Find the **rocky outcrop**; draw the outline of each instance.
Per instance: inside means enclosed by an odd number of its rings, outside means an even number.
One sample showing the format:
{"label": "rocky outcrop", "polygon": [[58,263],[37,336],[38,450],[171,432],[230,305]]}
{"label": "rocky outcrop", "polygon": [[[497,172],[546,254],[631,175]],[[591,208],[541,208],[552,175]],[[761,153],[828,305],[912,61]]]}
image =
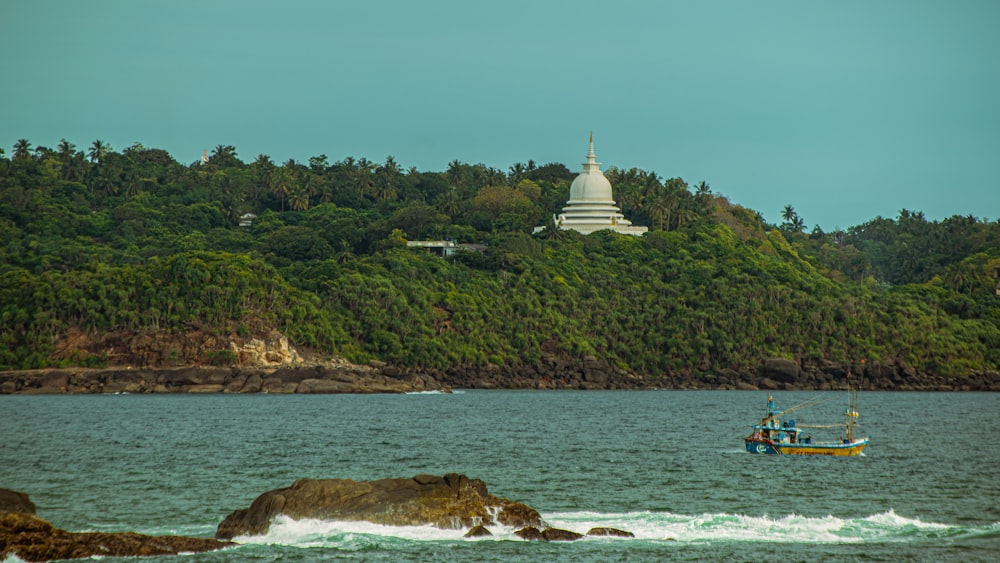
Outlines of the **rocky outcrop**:
{"label": "rocky outcrop", "polygon": [[67,331],[54,344],[53,360],[86,361],[102,360],[113,364],[160,368],[181,365],[220,365],[246,367],[302,366],[306,361],[282,333],[274,329],[263,328],[252,334],[247,334],[245,328],[233,326],[228,330],[206,330],[193,326],[181,331],[157,329],[138,331],[116,331],[97,333],[87,333],[74,329]]}
{"label": "rocky outcrop", "polygon": [[537,526],[542,522],[537,511],[520,503],[491,495],[482,481],[457,474],[443,476],[419,475],[410,479],[398,478],[373,481],[355,481],[348,479],[305,479],[297,481],[287,488],[267,492],[261,495],[246,509],[235,510],[217,527],[216,538],[224,539],[265,534],[276,516],[285,515],[294,519],[312,519],[366,521],[387,525],[430,525],[450,529],[498,523],[514,527]]}
{"label": "rocky outcrop", "polygon": [[634,533],[614,528],[606,527],[596,527],[591,529],[587,532],[586,536],[609,537],[607,536],[616,537],[628,537],[630,538],[635,537]]}
{"label": "rocky outcrop", "polygon": [[36,514],[36,507],[31,501],[27,494],[7,489],[0,489],[0,514],[9,513],[20,513],[32,515]]}
{"label": "rocky outcrop", "polygon": [[82,558],[151,556],[213,551],[233,544],[213,539],[172,536],[150,536],[130,532],[118,533],[75,533],[56,528],[48,522],[34,515],[34,506],[25,494],[0,488],[0,560],[14,555],[22,561],[35,562]]}
{"label": "rocky outcrop", "polygon": [[589,357],[579,361],[570,361],[547,356],[537,365],[506,366],[453,366],[444,370],[406,370],[392,367],[394,373],[428,374],[443,385],[454,388],[501,389],[692,389],[750,390],[841,390],[847,387],[846,376],[849,370],[854,375],[853,384],[866,389],[911,391],[1000,391],[1000,373],[973,372],[965,376],[949,377],[916,371],[900,359],[847,364],[821,361],[798,361],[782,358],[763,359],[758,366],[750,368],[722,368],[715,371],[700,372],[688,369],[653,375],[636,374]]}
{"label": "rocky outcrop", "polygon": [[520,529],[513,533],[522,539],[529,541],[575,541],[584,537],[584,534],[557,528],[545,528],[543,531],[533,526]]}
{"label": "rocky outcrop", "polygon": [[113,393],[390,393],[422,391],[447,391],[453,388],[493,389],[567,389],[571,390],[620,389],[821,390],[841,390],[847,387],[847,372],[853,373],[853,384],[869,390],[918,391],[1000,391],[1000,373],[974,372],[964,376],[949,377],[919,372],[898,359],[851,364],[820,361],[797,361],[780,358],[765,359],[755,368],[725,368],[708,372],[683,370],[655,375],[636,374],[591,357],[570,361],[549,355],[536,365],[498,366],[453,366],[444,370],[399,367],[374,361],[369,365],[357,365],[341,360],[318,363],[267,368],[221,367],[136,368],[90,369],[79,368],[0,372],[0,394]]}
{"label": "rocky outcrop", "polygon": [[493,535],[485,526],[481,525],[476,525],[469,530],[463,537],[469,538],[478,537],[487,537]]}
{"label": "rocky outcrop", "polygon": [[343,363],[341,364],[288,367],[265,369],[215,367],[189,367],[162,369],[141,368],[87,369],[82,368],[0,372],[0,394],[115,393],[356,393],[397,393],[438,390],[447,391],[430,375],[389,376],[372,367]]}

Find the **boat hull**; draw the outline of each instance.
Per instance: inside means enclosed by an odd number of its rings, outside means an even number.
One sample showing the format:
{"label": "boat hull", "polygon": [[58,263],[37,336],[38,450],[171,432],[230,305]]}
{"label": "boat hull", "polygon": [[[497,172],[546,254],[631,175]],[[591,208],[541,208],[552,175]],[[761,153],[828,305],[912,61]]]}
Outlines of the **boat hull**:
{"label": "boat hull", "polygon": [[745,440],[747,452],[761,454],[796,455],[857,456],[868,446],[869,438],[864,438],[847,444],[839,443],[798,444],[778,443],[767,440]]}

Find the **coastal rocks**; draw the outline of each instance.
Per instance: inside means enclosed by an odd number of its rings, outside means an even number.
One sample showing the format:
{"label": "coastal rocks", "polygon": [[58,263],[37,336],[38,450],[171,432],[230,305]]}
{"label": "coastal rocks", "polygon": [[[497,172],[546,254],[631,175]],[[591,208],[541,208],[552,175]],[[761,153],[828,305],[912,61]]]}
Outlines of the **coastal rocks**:
{"label": "coastal rocks", "polygon": [[522,539],[529,541],[575,541],[584,537],[584,534],[557,528],[547,528],[540,530],[535,527],[528,527],[515,531],[514,534]]}
{"label": "coastal rocks", "polygon": [[655,375],[636,374],[589,356],[574,362],[546,354],[538,364],[506,366],[453,366],[446,369],[410,368],[373,361],[366,365],[353,364],[342,359],[330,359],[317,363],[269,368],[202,366],[163,368],[142,368],[124,367],[104,369],[75,368],[0,372],[0,394],[117,393],[263,393],[278,394],[447,392],[453,388],[476,389],[558,389],[573,390],[660,389],[694,390],[698,389],[786,391],[791,390],[844,390],[848,384],[847,374],[852,373],[852,384],[866,390],[917,391],[1000,391],[1000,373],[976,371],[963,376],[949,377],[917,371],[900,359],[848,364],[819,360],[766,359],[754,368],[721,368],[714,372],[698,372],[688,369]]}
{"label": "coastal rocks", "polygon": [[0,489],[0,514],[9,513],[20,513],[32,515],[36,514],[36,507],[30,500],[27,494],[7,489]]}
{"label": "coastal rocks", "polygon": [[515,535],[527,541],[535,541],[544,540],[542,533],[538,528],[534,527],[525,527],[527,528],[520,529],[514,532],[514,536]]}
{"label": "coastal rocks", "polygon": [[34,562],[81,558],[154,556],[213,551],[233,544],[213,539],[172,536],[149,536],[130,532],[118,533],[76,533],[58,529],[34,515],[34,506],[26,494],[0,488],[0,559],[16,556],[19,560]]}
{"label": "coastal rocks", "polygon": [[589,530],[586,535],[588,536],[607,537],[609,536],[614,537],[627,537],[631,538],[635,537],[634,533],[614,528],[606,527],[596,527]]}
{"label": "coastal rocks", "polygon": [[447,391],[431,375],[389,376],[367,366],[342,364],[329,366],[303,366],[264,370],[243,368],[211,367],[191,367],[160,369],[87,369],[83,368],[0,372],[0,394],[47,394],[70,393],[84,394],[95,393],[113,394],[124,393],[275,393],[280,394],[303,393],[400,393],[420,391]]}
{"label": "coastal rocks", "polygon": [[444,476],[418,475],[411,479],[399,478],[360,482],[347,479],[305,479],[297,481],[290,487],[267,492],[261,495],[246,509],[235,510],[217,528],[216,539],[230,539],[240,536],[260,535],[266,533],[273,518],[283,514],[294,519],[358,520],[387,525],[431,525],[443,528],[452,528],[499,523],[514,527],[538,526],[542,522],[538,512],[525,505],[489,494],[483,481],[458,474],[448,474]]}
{"label": "coastal rocks", "polygon": [[476,525],[469,530],[463,537],[467,538],[480,537],[487,537],[493,535],[485,526],[481,525]]}
{"label": "coastal rocks", "polygon": [[795,382],[798,378],[801,370],[797,362],[791,360],[780,358],[769,358],[764,361],[759,374],[766,379],[771,379],[786,383]]}

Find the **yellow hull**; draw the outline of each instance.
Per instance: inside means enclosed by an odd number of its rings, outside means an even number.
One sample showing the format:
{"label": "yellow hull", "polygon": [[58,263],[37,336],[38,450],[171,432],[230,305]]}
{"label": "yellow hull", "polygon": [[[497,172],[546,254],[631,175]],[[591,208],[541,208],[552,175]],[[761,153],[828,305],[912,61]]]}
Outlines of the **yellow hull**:
{"label": "yellow hull", "polygon": [[775,444],[775,448],[782,454],[789,455],[819,455],[842,456],[855,456],[860,454],[868,444],[868,440],[862,440],[849,445],[831,445],[827,446],[821,445],[779,444]]}

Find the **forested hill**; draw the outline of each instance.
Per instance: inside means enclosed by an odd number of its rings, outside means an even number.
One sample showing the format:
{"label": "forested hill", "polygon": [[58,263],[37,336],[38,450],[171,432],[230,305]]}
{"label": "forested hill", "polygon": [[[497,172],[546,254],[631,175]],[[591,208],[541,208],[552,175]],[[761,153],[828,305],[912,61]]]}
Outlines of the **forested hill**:
{"label": "forested hill", "polygon": [[[0,158],[0,370],[75,365],[98,366],[141,359],[160,365],[233,362],[226,340],[281,332],[299,349],[360,362],[378,360],[406,367],[528,366],[552,357],[571,360],[591,357],[640,375],[695,374],[757,366],[763,358],[782,357],[805,362],[898,361],[924,372],[960,377],[976,372],[1000,372],[1000,297],[996,293],[1000,256],[1000,223],[965,216],[929,222],[922,213],[902,210],[896,219],[879,218],[841,232],[809,231],[790,204],[780,225],[766,225],[757,212],[735,205],[702,182],[695,186],[645,170],[607,170],[625,216],[651,229],[643,238],[601,232],[588,236],[553,229],[529,234],[564,205],[574,173],[561,164],[514,163],[507,171],[453,161],[444,172],[403,171],[390,156],[383,163],[351,158],[331,163],[325,155],[276,165],[264,154],[245,164],[231,146],[217,146],[205,163],[179,164],[167,152],[135,144],[119,152],[97,140],[84,151],[64,140],[57,148],[34,147],[25,139]],[[487,246],[446,259],[406,245],[406,240],[447,239]],[[159,355],[108,354],[115,344],[160,341]],[[167,350],[172,336],[199,334],[199,345]],[[255,214],[250,225],[240,226],[241,216]]]}

